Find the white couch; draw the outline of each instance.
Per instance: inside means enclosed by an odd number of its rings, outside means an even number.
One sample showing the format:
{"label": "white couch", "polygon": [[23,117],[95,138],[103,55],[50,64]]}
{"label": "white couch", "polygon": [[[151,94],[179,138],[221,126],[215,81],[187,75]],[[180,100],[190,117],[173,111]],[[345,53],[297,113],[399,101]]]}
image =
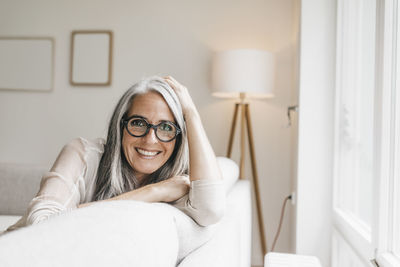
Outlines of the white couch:
{"label": "white couch", "polygon": [[[147,203],[136,201],[121,201],[105,202],[59,215],[41,223],[0,236],[0,266],[178,266],[182,267],[197,266],[233,266],[250,267],[251,235],[251,202],[249,181],[238,180],[238,168],[234,162],[226,158],[217,158],[223,174],[227,195],[227,206],[224,218],[217,224],[207,227],[201,227],[190,218],[174,207],[164,203]],[[39,189],[40,177],[48,168],[40,166],[0,163],[0,232],[16,221],[24,213],[29,202]]]}

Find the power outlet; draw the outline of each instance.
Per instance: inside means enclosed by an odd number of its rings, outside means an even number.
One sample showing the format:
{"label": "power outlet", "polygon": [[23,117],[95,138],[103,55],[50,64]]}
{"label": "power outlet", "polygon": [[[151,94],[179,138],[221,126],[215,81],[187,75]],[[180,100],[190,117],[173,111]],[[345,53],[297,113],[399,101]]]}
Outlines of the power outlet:
{"label": "power outlet", "polygon": [[297,196],[296,192],[292,192],[291,195],[291,204],[294,205],[296,204],[297,200],[297,198],[296,200]]}

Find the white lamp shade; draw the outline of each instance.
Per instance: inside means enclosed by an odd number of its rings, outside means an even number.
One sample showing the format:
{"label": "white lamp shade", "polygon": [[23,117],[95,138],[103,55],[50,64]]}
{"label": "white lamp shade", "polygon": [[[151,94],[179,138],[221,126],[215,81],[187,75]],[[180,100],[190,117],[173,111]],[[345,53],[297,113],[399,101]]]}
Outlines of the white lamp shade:
{"label": "white lamp shade", "polygon": [[240,93],[245,93],[247,97],[273,97],[274,78],[275,74],[274,69],[274,58],[273,54],[267,51],[259,50],[240,49],[236,50],[230,50],[219,52],[214,54],[212,68],[212,85],[213,95],[217,97],[239,97]]}

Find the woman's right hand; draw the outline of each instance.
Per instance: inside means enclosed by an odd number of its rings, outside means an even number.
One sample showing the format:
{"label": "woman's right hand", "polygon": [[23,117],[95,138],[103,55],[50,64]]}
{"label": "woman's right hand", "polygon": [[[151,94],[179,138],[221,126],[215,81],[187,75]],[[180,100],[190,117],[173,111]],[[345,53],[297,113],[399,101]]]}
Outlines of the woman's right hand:
{"label": "woman's right hand", "polygon": [[163,202],[172,202],[182,197],[187,194],[190,188],[190,180],[188,176],[187,175],[184,175],[180,176],[175,176],[160,182],[151,185],[160,193],[160,201]]}

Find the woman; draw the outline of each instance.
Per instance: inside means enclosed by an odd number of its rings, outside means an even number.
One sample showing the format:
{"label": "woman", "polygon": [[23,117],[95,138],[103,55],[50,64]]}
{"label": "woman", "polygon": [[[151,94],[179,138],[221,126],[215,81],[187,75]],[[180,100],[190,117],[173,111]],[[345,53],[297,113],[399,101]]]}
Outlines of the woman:
{"label": "woman", "polygon": [[109,124],[106,143],[101,139],[91,141],[80,138],[73,140],[63,148],[50,171],[43,176],[38,194],[30,203],[26,214],[15,224],[9,227],[7,232],[28,225],[35,224],[61,213],[88,206],[100,201],[135,200],[150,202],[169,202],[189,215],[200,225],[205,226],[215,223],[222,217],[225,205],[225,196],[220,171],[213,151],[204,130],[198,113],[187,89],[170,76],[162,77],[153,77],[144,79],[127,90],[116,106]]}

